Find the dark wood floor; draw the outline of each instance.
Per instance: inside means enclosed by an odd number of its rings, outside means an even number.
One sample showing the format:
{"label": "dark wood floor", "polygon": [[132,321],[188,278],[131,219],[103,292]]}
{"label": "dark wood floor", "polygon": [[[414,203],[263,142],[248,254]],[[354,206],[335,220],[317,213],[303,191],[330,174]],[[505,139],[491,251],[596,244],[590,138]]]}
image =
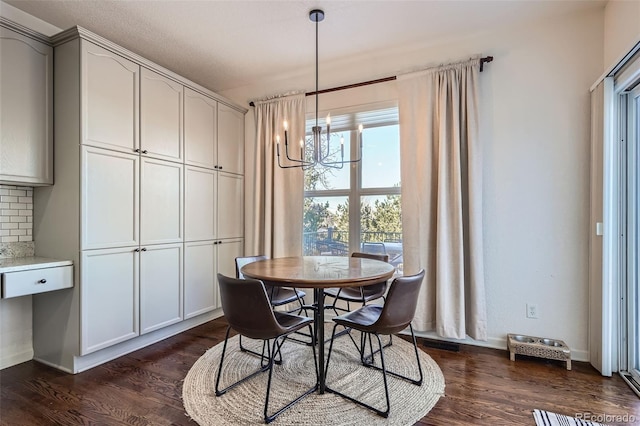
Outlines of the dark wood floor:
{"label": "dark wood floor", "polygon": [[[181,399],[182,381],[192,364],[209,348],[222,340],[226,326],[224,319],[219,319],[80,374],[70,375],[31,361],[0,371],[0,424],[9,426],[102,424],[107,425],[195,425],[186,417]],[[422,347],[439,365],[445,377],[446,395],[418,425],[534,425],[532,410],[536,408],[571,415],[583,412],[613,415],[634,415],[640,423],[640,400],[618,376],[603,378],[587,363],[573,362],[573,371],[567,371],[562,363],[531,358],[510,362],[507,351],[462,346],[459,352]]]}

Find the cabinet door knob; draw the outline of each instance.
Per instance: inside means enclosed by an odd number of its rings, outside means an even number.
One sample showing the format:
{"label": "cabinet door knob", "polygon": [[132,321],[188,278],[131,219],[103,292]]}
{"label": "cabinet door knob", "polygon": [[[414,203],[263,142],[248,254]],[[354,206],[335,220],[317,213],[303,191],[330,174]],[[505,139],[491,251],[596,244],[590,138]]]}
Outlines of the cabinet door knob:
{"label": "cabinet door knob", "polygon": [[224,168],[222,166],[218,166],[218,169],[221,170]]}
{"label": "cabinet door knob", "polygon": [[140,153],[140,149],[138,148],[137,148],[133,150],[135,151],[133,152]]}
{"label": "cabinet door knob", "polygon": [[146,248],[142,248],[142,249],[140,250],[144,252],[148,250]]}
{"label": "cabinet door knob", "polygon": [[143,154],[147,154],[149,152],[147,150],[143,150],[142,152]]}
{"label": "cabinet door knob", "polygon": [[38,283],[43,284],[45,284],[47,282],[46,279],[40,279],[38,282]]}
{"label": "cabinet door knob", "polygon": [[141,249],[138,248],[134,249],[134,252],[140,252],[140,250]]}

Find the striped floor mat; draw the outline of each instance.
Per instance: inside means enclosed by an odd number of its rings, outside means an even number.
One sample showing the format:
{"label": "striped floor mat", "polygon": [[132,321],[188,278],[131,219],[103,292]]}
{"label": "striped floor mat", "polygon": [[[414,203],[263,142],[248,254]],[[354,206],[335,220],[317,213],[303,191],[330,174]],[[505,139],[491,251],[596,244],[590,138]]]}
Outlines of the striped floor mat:
{"label": "striped floor mat", "polygon": [[541,410],[535,409],[533,415],[537,426],[605,426],[603,424],[589,421]]}

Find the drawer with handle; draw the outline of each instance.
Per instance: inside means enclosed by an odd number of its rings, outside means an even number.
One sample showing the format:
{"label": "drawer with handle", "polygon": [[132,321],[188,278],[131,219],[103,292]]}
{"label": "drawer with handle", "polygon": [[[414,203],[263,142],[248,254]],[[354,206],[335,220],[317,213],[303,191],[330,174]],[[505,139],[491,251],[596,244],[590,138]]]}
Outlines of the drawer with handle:
{"label": "drawer with handle", "polygon": [[73,287],[73,266],[62,266],[60,267],[55,267],[36,269],[31,269],[21,271],[2,273],[2,298],[10,298]]}

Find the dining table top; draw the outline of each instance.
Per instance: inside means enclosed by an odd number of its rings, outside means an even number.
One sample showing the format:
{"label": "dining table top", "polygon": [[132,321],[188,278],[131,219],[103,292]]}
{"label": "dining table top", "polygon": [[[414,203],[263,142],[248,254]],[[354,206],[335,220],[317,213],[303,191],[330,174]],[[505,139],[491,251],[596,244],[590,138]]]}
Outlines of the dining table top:
{"label": "dining table top", "polygon": [[300,256],[275,258],[254,262],[246,265],[240,270],[244,276],[269,282],[270,284],[288,286],[300,288],[316,288],[366,286],[391,278],[395,271],[394,265],[381,261],[363,258],[340,256]]}

